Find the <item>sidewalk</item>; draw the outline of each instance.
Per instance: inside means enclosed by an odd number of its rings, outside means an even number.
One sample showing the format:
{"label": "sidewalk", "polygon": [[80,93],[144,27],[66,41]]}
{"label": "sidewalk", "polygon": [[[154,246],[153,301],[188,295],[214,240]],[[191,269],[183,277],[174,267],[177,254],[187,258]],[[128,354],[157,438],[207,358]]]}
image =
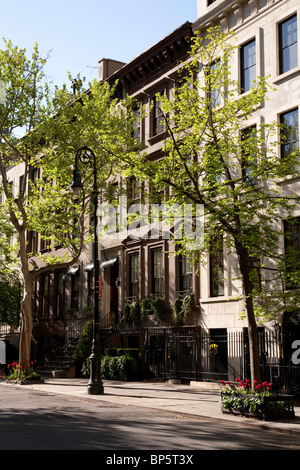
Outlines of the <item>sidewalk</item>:
{"label": "sidewalk", "polygon": [[0,382],[1,385],[10,386],[17,386],[26,389],[42,391],[47,393],[71,396],[82,399],[93,400],[98,400],[128,406],[136,406],[182,414],[200,418],[201,417],[251,425],[287,432],[300,433],[300,406],[295,406],[295,419],[283,420],[274,422],[245,418],[224,414],[220,410],[219,398],[220,394],[218,390],[211,388],[207,383],[193,382],[189,385],[176,384],[165,382],[146,381],[136,382],[130,382],[103,380],[104,390],[104,394],[100,395],[89,395],[87,391],[88,379],[76,378],[47,378],[44,379],[44,383],[28,385],[13,385]]}

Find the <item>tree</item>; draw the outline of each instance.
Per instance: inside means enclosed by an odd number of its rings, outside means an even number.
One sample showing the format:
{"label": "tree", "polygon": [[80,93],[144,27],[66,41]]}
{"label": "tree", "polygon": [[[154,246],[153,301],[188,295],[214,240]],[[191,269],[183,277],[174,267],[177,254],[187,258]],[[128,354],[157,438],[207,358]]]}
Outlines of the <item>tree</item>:
{"label": "tree", "polygon": [[[27,57],[26,50],[13,46],[12,41],[5,41],[5,48],[0,51],[0,81],[2,89],[0,108],[0,159],[1,191],[4,195],[1,210],[5,215],[16,235],[18,254],[18,261],[23,289],[21,304],[21,328],[19,352],[20,356],[19,361],[22,368],[29,363],[33,322],[32,317],[32,287],[34,279],[46,272],[69,267],[78,260],[84,246],[91,238],[89,223],[93,179],[93,170],[87,165],[82,165],[81,172],[84,190],[80,196],[75,199],[70,189],[76,151],[83,145],[91,146],[97,157],[97,167],[99,189],[104,188],[107,180],[119,168],[113,164],[119,152],[126,152],[131,134],[130,124],[126,119],[122,108],[114,97],[116,87],[94,82],[88,90],[81,90],[74,99],[67,91],[66,86],[52,94],[46,82],[44,71],[45,60],[40,56],[37,44],[34,45],[31,57]],[[28,243],[28,234],[38,233],[49,249],[44,255],[32,249]],[[12,183],[11,172],[21,167],[23,172],[20,187],[17,195]],[[60,246],[60,250],[56,250],[55,246]]]}
{"label": "tree", "polygon": [[10,241],[13,236],[13,231],[11,226],[5,216],[0,207],[0,257],[1,261],[0,278],[0,324],[5,324],[14,327],[18,327],[19,325],[21,295],[21,286],[19,274],[15,267],[17,255],[10,244]]}
{"label": "tree", "polygon": [[[134,174],[142,179],[151,181],[158,191],[168,190],[168,205],[189,203],[203,205],[205,212],[205,229],[202,249],[189,253],[184,239],[180,240],[180,252],[190,255],[194,261],[205,260],[208,253],[215,254],[220,243],[236,253],[242,282],[244,303],[248,326],[250,356],[251,380],[260,379],[257,316],[266,317],[270,306],[282,309],[288,297],[283,298],[286,260],[278,248],[282,235],[282,228],[278,220],[290,216],[300,199],[286,190],[279,182],[294,173],[297,166],[299,152],[292,152],[283,159],[278,154],[278,124],[265,121],[255,128],[249,128],[249,119],[256,116],[263,109],[270,91],[265,78],[258,76],[249,93],[240,93],[240,83],[232,79],[230,72],[230,64],[236,49],[233,43],[233,36],[224,33],[218,28],[210,28],[205,38],[195,35],[189,59],[183,67],[171,97],[158,95],[167,136],[162,159],[151,160],[144,156],[131,162]],[[258,277],[267,272],[272,272],[272,289],[267,288],[266,282],[258,283]]]}

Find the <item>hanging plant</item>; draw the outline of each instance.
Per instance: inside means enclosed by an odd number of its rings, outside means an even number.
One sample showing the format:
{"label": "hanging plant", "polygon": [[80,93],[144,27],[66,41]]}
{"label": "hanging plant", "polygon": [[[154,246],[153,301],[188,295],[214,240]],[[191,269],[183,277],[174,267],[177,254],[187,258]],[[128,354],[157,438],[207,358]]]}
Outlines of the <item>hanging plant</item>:
{"label": "hanging plant", "polygon": [[188,320],[187,319],[190,314],[192,314],[194,306],[195,306],[195,300],[194,293],[192,293],[185,296],[182,303],[182,312],[184,320]]}
{"label": "hanging plant", "polygon": [[161,297],[153,297],[151,300],[151,304],[152,306],[154,315],[159,319],[161,319],[165,308],[165,299]]}
{"label": "hanging plant", "polygon": [[172,315],[173,321],[175,324],[176,325],[180,324],[183,320],[182,305],[182,299],[179,297],[177,297],[172,308]]}
{"label": "hanging plant", "polygon": [[130,317],[132,321],[133,325],[134,324],[138,321],[140,315],[140,311],[141,311],[140,305],[138,301],[133,301],[130,305]]}
{"label": "hanging plant", "polygon": [[123,308],[123,312],[122,321],[125,325],[129,323],[130,317],[130,304],[127,302],[125,302]]}
{"label": "hanging plant", "polygon": [[141,300],[141,314],[142,320],[143,322],[147,321],[149,315],[151,311],[151,299],[147,297]]}

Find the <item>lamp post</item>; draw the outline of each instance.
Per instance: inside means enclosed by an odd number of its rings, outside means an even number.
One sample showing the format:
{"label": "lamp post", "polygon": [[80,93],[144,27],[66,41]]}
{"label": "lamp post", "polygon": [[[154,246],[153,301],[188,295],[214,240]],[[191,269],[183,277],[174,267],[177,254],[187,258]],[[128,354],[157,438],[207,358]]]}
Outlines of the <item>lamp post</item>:
{"label": "lamp post", "polygon": [[95,395],[104,394],[103,384],[101,378],[101,366],[100,343],[100,326],[99,322],[100,318],[99,311],[99,276],[100,272],[98,252],[97,218],[98,206],[97,170],[96,163],[96,158],[94,153],[90,148],[83,146],[77,150],[75,157],[75,166],[73,174],[73,181],[71,187],[75,195],[79,195],[82,189],[82,183],[78,164],[80,162],[84,164],[88,164],[93,167],[93,177],[94,175],[93,192],[94,234],[93,249],[94,277],[94,304],[93,329],[92,352],[90,358],[90,379],[88,385],[88,393]]}

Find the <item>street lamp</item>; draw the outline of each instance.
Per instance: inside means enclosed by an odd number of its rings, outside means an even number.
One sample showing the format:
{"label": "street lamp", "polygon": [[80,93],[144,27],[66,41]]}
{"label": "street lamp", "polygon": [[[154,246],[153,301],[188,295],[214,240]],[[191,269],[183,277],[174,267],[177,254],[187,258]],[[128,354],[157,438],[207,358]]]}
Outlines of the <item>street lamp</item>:
{"label": "street lamp", "polygon": [[75,157],[75,166],[73,174],[73,181],[71,187],[75,195],[79,195],[82,189],[83,188],[78,164],[80,162],[84,164],[88,164],[93,167],[93,174],[94,178],[93,191],[94,232],[93,251],[94,275],[94,304],[93,329],[92,352],[90,358],[90,379],[88,385],[88,393],[95,395],[104,394],[103,384],[101,378],[101,360],[100,349],[99,298],[99,278],[100,272],[98,252],[97,218],[98,206],[97,172],[95,153],[90,148],[83,146],[77,150]]}

